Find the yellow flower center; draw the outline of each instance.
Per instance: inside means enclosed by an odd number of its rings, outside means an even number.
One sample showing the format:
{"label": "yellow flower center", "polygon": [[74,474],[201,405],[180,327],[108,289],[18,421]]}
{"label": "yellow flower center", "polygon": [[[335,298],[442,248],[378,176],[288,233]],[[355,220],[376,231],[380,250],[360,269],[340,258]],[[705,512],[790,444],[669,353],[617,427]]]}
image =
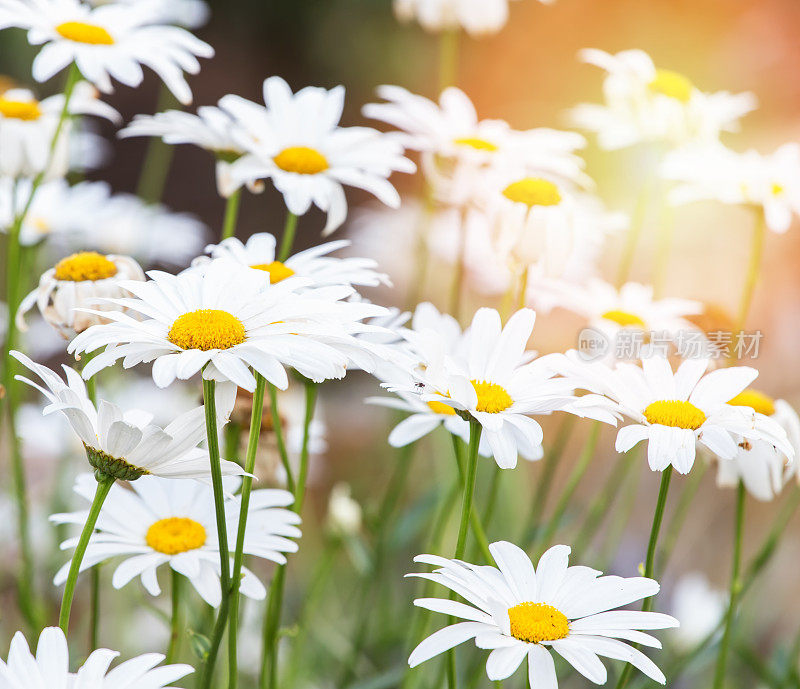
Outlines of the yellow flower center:
{"label": "yellow flower center", "polygon": [[288,267],[283,263],[279,261],[273,261],[268,264],[260,264],[252,265],[251,268],[268,272],[270,276],[270,282],[274,284],[279,282],[294,275],[295,271]]}
{"label": "yellow flower center", "polygon": [[76,42],[94,45],[114,45],[114,40],[107,30],[103,27],[83,22],[70,21],[62,23],[55,27],[56,32],[64,38]]}
{"label": "yellow flower center", "polygon": [[729,401],[728,404],[735,406],[740,406],[749,407],[753,409],[758,413],[768,416],[772,416],[776,412],[774,399],[756,389],[748,388]]}
{"label": "yellow flower center", "polygon": [[244,342],[246,338],[245,327],[239,319],[225,311],[213,309],[200,309],[182,315],[174,321],[167,336],[168,340],[184,350],[196,349],[206,351],[217,349],[227,349]]}
{"label": "yellow flower center", "polygon": [[56,280],[77,282],[86,281],[96,281],[113,277],[117,272],[117,268],[113,261],[96,252],[79,252],[63,259],[55,265],[55,276]]}
{"label": "yellow flower center", "polygon": [[0,115],[7,118],[19,119],[25,121],[34,121],[39,119],[42,113],[38,101],[34,100],[26,101],[11,100],[0,96]]}
{"label": "yellow flower center", "polygon": [[297,146],[285,149],[275,156],[273,160],[278,167],[284,171],[307,175],[314,175],[323,172],[329,168],[329,163],[323,154],[313,148],[302,146]]}
{"label": "yellow flower center", "polygon": [[691,98],[694,88],[692,82],[685,76],[675,71],[664,69],[657,69],[655,78],[649,84],[649,88],[653,93],[657,93],[677,100],[683,103],[688,103]]}
{"label": "yellow flower center", "polygon": [[784,186],[780,183],[774,182],[771,187],[771,191],[774,196],[779,196],[783,194],[785,190]]}
{"label": "yellow flower center", "polygon": [[475,137],[463,137],[454,139],[454,143],[457,145],[471,148],[475,150],[489,152],[495,152],[499,149],[497,145],[487,140]]}
{"label": "yellow flower center", "polygon": [[632,327],[645,328],[645,321],[635,314],[621,310],[611,310],[602,314],[601,318],[612,321],[623,327]]}
{"label": "yellow flower center", "polygon": [[661,400],[650,403],[644,411],[644,415],[649,423],[692,430],[696,430],[707,420],[704,412],[688,401],[672,400]]}
{"label": "yellow flower center", "polygon": [[508,609],[511,635],[515,638],[528,643],[539,643],[543,641],[553,641],[565,638],[569,635],[569,620],[561,611],[554,607],[546,604],[529,602],[525,602]]}
{"label": "yellow flower center", "polygon": [[426,403],[434,413],[446,415],[455,415],[455,410],[450,406],[445,403],[438,401],[430,401]]}
{"label": "yellow flower center", "polygon": [[502,192],[504,196],[512,202],[525,204],[529,207],[538,206],[554,206],[559,204],[562,199],[558,186],[551,181],[540,178],[529,177],[509,184]]}
{"label": "yellow flower center", "polygon": [[206,529],[199,523],[189,518],[172,517],[158,520],[148,528],[145,539],[148,546],[157,551],[169,555],[175,555],[199,548],[206,543]]}
{"label": "yellow flower center", "polygon": [[484,381],[472,380],[471,382],[476,392],[478,399],[476,411],[491,413],[498,413],[503,411],[508,408],[513,404],[513,400],[505,389],[500,385]]}

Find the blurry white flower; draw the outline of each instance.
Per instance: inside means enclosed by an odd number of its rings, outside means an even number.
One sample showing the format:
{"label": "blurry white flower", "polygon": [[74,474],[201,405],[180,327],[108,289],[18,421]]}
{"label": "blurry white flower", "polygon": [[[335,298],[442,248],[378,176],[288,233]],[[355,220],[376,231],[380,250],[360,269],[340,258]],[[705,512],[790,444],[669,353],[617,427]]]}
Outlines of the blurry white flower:
{"label": "blurry white flower", "polygon": [[141,268],[135,260],[127,256],[103,255],[96,252],[80,252],[66,257],[42,275],[36,288],[23,299],[16,316],[18,329],[25,331],[24,315],[36,305],[45,320],[67,339],[93,325],[109,322],[103,314],[116,309],[112,305],[98,301],[107,298],[120,298],[128,296],[130,292],[122,285],[135,281],[143,281],[145,276]]}
{"label": "blurry white flower", "polygon": [[182,73],[196,74],[200,68],[197,57],[211,58],[214,53],[213,48],[179,27],[157,24],[158,18],[148,3],[119,3],[93,8],[75,0],[0,0],[0,29],[11,27],[27,29],[29,44],[44,45],[34,59],[31,72],[37,81],[46,81],[74,62],[84,77],[105,93],[113,92],[111,77],[133,88],[143,81],[142,65],[151,68],[181,103],[190,104],[193,95]]}
{"label": "blurry white flower", "polygon": [[334,485],[330,492],[326,522],[326,527],[338,536],[350,536],[358,533],[362,526],[362,508],[351,496],[351,488],[349,484],[340,482]]}
{"label": "blurry white flower", "polygon": [[[509,12],[509,0],[394,0],[394,9],[397,16],[401,21],[417,20],[426,31],[438,31],[462,28],[473,35],[478,36],[497,32],[504,27],[508,20]],[[550,4],[554,0],[539,0],[544,4]]]}
{"label": "blurry white flower", "polygon": [[[221,600],[220,563],[212,486],[196,482],[177,482],[152,476],[145,476],[131,484],[131,491],[118,484],[113,485],[104,504],[81,565],[81,571],[120,556],[124,558],[114,571],[111,585],[119,589],[138,576],[149,594],[158,596],[161,592],[157,579],[157,569],[164,564],[188,578],[198,593],[209,605],[218,606]],[[251,494],[244,544],[244,554],[264,558],[280,564],[287,562],[284,553],[297,551],[298,545],[289,538],[300,538],[299,516],[285,508],[293,502],[293,496],[285,490],[260,489]],[[239,479],[226,479],[225,514],[229,541],[234,542],[237,536],[241,500],[233,495]],[[261,582],[247,567],[243,567],[240,590],[243,595],[260,600],[266,597],[266,590]],[[91,474],[82,474],[76,479],[74,491],[90,504],[94,497],[96,482]],[[81,526],[86,522],[88,510],[53,515],[50,521]],[[68,561],[55,575],[54,584],[58,586],[66,581],[69,565]],[[62,543],[62,549],[74,547],[78,540],[77,536]]]}
{"label": "blurry white flower", "polygon": [[671,637],[673,644],[683,651],[688,651],[692,649],[714,631],[721,620],[726,609],[727,599],[725,592],[714,589],[704,575],[699,573],[689,573],[680,577],[675,586],[672,596],[671,613],[681,623],[679,627],[672,632]]}
{"label": "blurry white flower", "polygon": [[752,150],[740,154],[720,145],[704,147],[694,147],[672,153],[665,159],[662,172],[665,177],[679,183],[670,195],[670,200],[677,205],[703,200],[715,200],[726,204],[752,206],[763,211],[767,227],[773,232],[782,233],[788,230],[794,216],[800,215],[800,144],[789,143],[781,146],[772,154],[764,155]]}
{"label": "blurry white flower", "polygon": [[154,23],[165,24],[173,24],[190,29],[197,29],[206,24],[210,15],[210,10],[207,3],[203,0],[88,0],[92,5],[99,6],[109,4],[129,4],[138,5],[144,8],[154,16]]}
{"label": "blurry white flower", "polygon": [[640,577],[601,576],[602,572],[581,566],[568,566],[570,547],[563,545],[554,546],[544,553],[535,568],[526,553],[511,543],[502,541],[490,544],[489,548],[497,566],[481,566],[431,555],[418,555],[413,561],[437,567],[432,573],[410,574],[442,585],[461,596],[468,604],[449,599],[429,598],[414,600],[416,606],[465,620],[445,627],[420,642],[407,661],[412,668],[473,638],[478,649],[492,649],[486,664],[487,677],[493,681],[506,680],[528,659],[528,683],[531,689],[558,689],[553,651],[594,684],[605,684],[608,675],[598,656],[627,661],[653,680],[665,685],[665,676],[650,659],[625,641],[658,648],[662,645],[657,639],[642,631],[678,627],[678,620],[662,613],[616,609],[657,594],[660,588],[656,580]]}
{"label": "blurry white flower", "polygon": [[[284,262],[276,261],[276,238],[270,233],[256,233],[248,238],[246,244],[234,237],[228,238],[215,245],[208,245],[205,250],[214,259],[226,258],[247,267],[268,272],[272,284],[295,277],[307,279],[311,287],[334,286],[367,286],[390,285],[387,275],[376,272],[377,262],[371,259],[353,257],[341,258],[328,255],[333,252],[349,246],[351,242],[345,239],[326,243],[293,254]],[[193,266],[202,267],[209,259],[202,257],[193,262]]]}
{"label": "blurry white flower", "polygon": [[75,673],[71,673],[69,667],[69,651],[64,633],[58,627],[47,627],[40,632],[35,656],[31,653],[22,632],[16,632],[11,642],[7,663],[0,659],[0,671],[8,687],[48,688],[71,687],[82,689],[125,689],[132,686],[148,687],[148,689],[162,689],[195,670],[189,665],[159,665],[165,658],[161,654],[151,653],[133,658],[120,664],[109,672],[109,666],[120,653],[107,649],[93,650],[82,666]]}
{"label": "blurry white flower", "polygon": [[233,163],[229,172],[234,183],[247,183],[269,178],[282,194],[288,210],[297,215],[303,215],[314,205],[328,215],[324,234],[329,234],[341,226],[347,216],[347,203],[344,191],[345,185],[364,189],[392,208],[400,206],[400,197],[388,179],[394,171],[412,173],[416,166],[403,156],[404,151],[397,139],[366,127],[339,127],[345,92],[342,86],[329,90],[317,87],[306,87],[294,94],[283,78],[271,77],[262,85],[265,107],[233,95],[222,97],[219,105],[239,123],[235,135],[247,154]]}
{"label": "blurry white flower", "polygon": [[676,147],[690,142],[709,142],[717,140],[722,132],[737,131],[739,118],[756,108],[757,102],[752,93],[731,94],[727,92],[703,93],[685,76],[675,71],[657,68],[650,57],[642,50],[626,50],[613,55],[597,49],[587,49],[580,52],[579,57],[586,62],[597,66],[607,72],[603,85],[604,105],[582,104],[571,111],[573,125],[597,133],[600,146],[606,149],[619,149],[643,142],[662,142]]}
{"label": "blurry white flower", "polygon": [[[56,148],[51,151],[51,147],[64,105],[64,94],[58,94],[39,101],[29,89],[13,88],[0,92],[0,150],[4,151],[0,159],[0,176],[14,179],[20,177],[33,177],[45,171],[47,178],[57,178],[65,174],[70,166],[70,155],[72,124],[70,119],[65,120]],[[120,116],[115,110],[98,99],[96,90],[87,82],[79,82],[75,87],[68,106],[68,115],[90,115],[103,118],[115,123],[120,122]]]}

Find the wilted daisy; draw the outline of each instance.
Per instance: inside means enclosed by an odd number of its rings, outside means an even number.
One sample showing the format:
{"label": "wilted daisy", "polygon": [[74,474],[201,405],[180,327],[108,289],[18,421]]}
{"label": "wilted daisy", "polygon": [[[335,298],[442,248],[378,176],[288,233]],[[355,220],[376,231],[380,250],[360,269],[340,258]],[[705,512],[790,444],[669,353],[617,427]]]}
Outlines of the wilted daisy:
{"label": "wilted daisy", "polygon": [[[158,271],[151,271],[147,282],[127,282],[122,285],[136,297],[110,301],[119,310],[102,312],[112,323],[92,327],[74,339],[68,348],[71,353],[92,352],[102,347],[107,348],[91,360],[82,372],[86,379],[121,358],[125,367],[152,361],[153,380],[163,388],[177,379],[188,379],[202,371],[203,378],[229,382],[252,392],[257,384],[250,366],[279,388],[286,389],[289,379],[283,366],[291,366],[308,378],[317,381],[345,376],[347,362],[355,358],[368,369],[370,358],[363,345],[351,335],[352,331],[368,328],[358,323],[363,318],[384,313],[381,307],[339,301],[353,293],[349,288],[322,288],[299,295],[294,288],[304,286],[300,280],[271,284],[268,272],[253,270],[242,271],[240,264],[225,258],[211,262],[204,271],[189,270],[177,276]],[[143,320],[135,320],[121,309],[141,314]]]}
{"label": "wilted daisy", "polygon": [[741,479],[751,496],[763,501],[769,501],[779,494],[786,480],[797,473],[796,456],[800,449],[800,419],[794,409],[785,400],[775,399],[756,389],[747,388],[728,402],[732,405],[753,409],[757,416],[770,419],[785,431],[792,453],[788,456],[783,449],[766,440],[750,440],[743,437],[738,444],[736,454],[732,461],[718,461],[717,484],[722,487],[735,487]]}
{"label": "wilted daisy", "polygon": [[[105,298],[120,298],[130,294],[122,284],[137,281],[143,281],[145,276],[141,268],[135,260],[127,256],[105,255],[89,251],[83,251],[64,258],[41,276],[38,287],[22,299],[17,316],[17,323],[20,330],[25,330],[24,315],[36,305],[44,319],[68,339],[95,324],[107,322],[104,312],[117,309],[112,305],[98,301]],[[93,312],[86,312],[86,308],[91,308]]]}
{"label": "wilted daisy", "polygon": [[727,597],[725,592],[714,589],[703,574],[694,572],[681,576],[677,581],[672,594],[671,611],[680,623],[680,627],[673,631],[670,636],[673,644],[681,651],[689,651],[693,649],[715,630],[722,619],[727,605]]}
{"label": "wilted daisy", "polygon": [[[0,93],[0,150],[4,151],[0,159],[0,175],[11,178],[32,177],[44,172],[50,178],[56,178],[65,174],[69,167],[70,137],[71,125],[68,119],[54,150],[50,151],[64,105],[65,95],[59,94],[38,101],[31,90],[20,88],[11,88]],[[121,118],[116,110],[99,100],[93,87],[85,82],[79,82],[75,87],[68,105],[68,114],[73,115],[89,115],[106,119],[117,124]]]}
{"label": "wilted daisy", "polygon": [[[130,124],[118,132],[118,136],[122,138],[144,136],[160,137],[164,142],[171,145],[184,144],[191,144],[210,152],[216,158],[216,177],[218,193],[227,198],[241,186],[241,182],[235,182],[230,175],[230,164],[246,152],[233,132],[238,123],[219,107],[209,106],[198,107],[197,115],[177,110],[171,110],[153,115],[136,115]],[[257,182],[250,185],[255,191],[261,187]]]}
{"label": "wilted daisy", "polygon": [[619,149],[642,142],[663,142],[676,147],[691,142],[705,142],[716,141],[722,132],[737,131],[740,117],[755,109],[757,102],[752,93],[733,94],[726,92],[705,93],[698,89],[687,76],[673,70],[657,68],[650,57],[642,50],[626,50],[613,55],[594,48],[580,51],[579,57],[586,62],[597,66],[607,72],[603,85],[604,105],[582,104],[572,110],[571,118],[574,125],[596,133],[601,147],[608,149]]}
{"label": "wilted daisy", "polygon": [[233,164],[230,171],[234,183],[251,183],[261,179],[270,179],[283,196],[288,210],[296,215],[303,215],[314,205],[328,215],[324,234],[331,233],[343,223],[347,214],[347,203],[344,191],[345,185],[363,189],[390,207],[397,208],[401,199],[388,179],[394,171],[412,173],[416,166],[403,156],[404,149],[397,139],[366,127],[339,127],[345,92],[342,86],[329,90],[317,87],[306,87],[294,94],[283,78],[271,77],[262,85],[265,107],[233,95],[222,97],[219,105],[234,118],[244,134],[234,133],[248,153]]}
{"label": "wilted daisy", "polygon": [[[112,585],[118,590],[138,576],[150,595],[157,596],[161,593],[157,578],[158,568],[165,564],[188,579],[201,597],[212,606],[218,606],[221,600],[220,575],[220,559],[212,487],[198,482],[177,482],[146,476],[131,484],[132,491],[116,484],[112,487],[101,512],[81,565],[83,571],[106,561],[122,558],[112,575]],[[244,554],[285,564],[285,553],[297,551],[297,544],[289,538],[300,538],[299,516],[285,508],[293,503],[292,495],[285,490],[263,489],[251,492],[244,546]],[[229,542],[236,542],[241,500],[234,496],[237,480],[227,480],[226,485],[225,511]],[[267,595],[263,583],[245,566],[239,590],[243,595],[260,600]],[[84,474],[77,478],[74,491],[91,504],[97,484],[92,475]],[[52,515],[51,522],[82,526],[88,517],[85,511]],[[69,567],[67,562],[56,575],[53,583],[60,585],[66,580]],[[62,550],[74,547],[78,538],[72,538],[61,544]]]}
{"label": "wilted daisy", "polygon": [[151,68],[181,103],[190,104],[193,95],[182,73],[196,74],[200,68],[197,57],[211,58],[214,53],[213,48],[179,27],[156,24],[159,18],[150,5],[137,3],[116,3],[95,8],[75,0],[0,0],[0,29],[14,27],[28,30],[28,43],[43,46],[33,61],[32,74],[37,81],[46,81],[74,62],[84,77],[105,93],[113,92],[111,77],[133,88],[143,81],[142,65]]}
{"label": "wilted daisy", "polygon": [[667,359],[659,353],[641,360],[641,366],[619,362],[614,369],[598,361],[585,362],[574,352],[553,357],[553,366],[568,378],[574,376],[582,380],[577,386],[605,395],[618,406],[618,411],[635,422],[620,429],[616,441],[617,452],[626,452],[643,440],[647,441],[649,467],[654,471],[662,471],[671,465],[680,473],[687,474],[694,464],[697,442],[723,461],[730,461],[737,454],[740,438],[750,441],[762,440],[778,447],[788,456],[794,455],[784,430],[772,420],[746,407],[729,404],[730,400],[743,391],[759,375],[755,369],[748,367],[731,367],[707,372],[710,358],[692,358],[684,360],[674,373]]}
{"label": "wilted daisy", "polygon": [[7,663],[0,659],[0,670],[5,686],[35,689],[73,687],[81,689],[125,689],[134,686],[162,689],[195,670],[189,665],[159,665],[166,658],[160,653],[148,653],[123,662],[109,672],[109,666],[120,653],[107,649],[93,650],[82,666],[75,673],[71,673],[69,667],[69,651],[64,633],[59,627],[47,627],[40,632],[35,656],[31,652],[22,632],[16,632],[11,642]]}
{"label": "wilted daisy", "polygon": [[486,665],[487,677],[493,681],[504,680],[512,675],[523,661],[528,660],[528,679],[531,689],[556,689],[558,685],[552,652],[558,654],[581,674],[596,684],[605,684],[607,672],[598,656],[629,662],[650,678],[662,684],[666,681],[662,671],[646,656],[626,641],[660,649],[660,641],[643,631],[676,627],[679,620],[661,613],[615,609],[655,595],[660,587],[656,580],[640,577],[601,576],[602,572],[583,566],[568,566],[570,547],[563,545],[554,546],[544,553],[535,568],[526,553],[513,544],[501,541],[488,546],[498,567],[477,565],[432,555],[419,555],[414,561],[438,567],[431,574],[408,574],[439,583],[462,597],[468,604],[446,599],[426,598],[413,601],[416,606],[465,620],[445,627],[421,642],[412,653],[408,662],[413,667],[472,638],[478,648],[491,650]]}
{"label": "wilted daisy", "polygon": [[[241,265],[267,272],[273,284],[295,276],[307,279],[312,287],[341,285],[348,286],[367,286],[390,285],[388,275],[376,272],[377,262],[367,258],[350,257],[342,258],[328,255],[351,245],[349,240],[341,240],[325,243],[296,253],[283,262],[276,260],[276,238],[270,233],[257,233],[250,236],[245,244],[235,237],[228,238],[216,245],[207,245],[206,252],[214,259],[227,258]],[[194,265],[203,266],[208,259],[198,259]]]}
{"label": "wilted daisy", "polygon": [[[462,28],[473,35],[478,36],[497,32],[504,27],[508,20],[509,12],[509,0],[394,0],[394,9],[397,16],[401,21],[417,20],[425,30],[434,32]],[[554,0],[539,0],[544,4],[550,4]]]}
{"label": "wilted daisy", "polygon": [[662,172],[665,177],[678,183],[669,196],[675,205],[705,200],[713,200],[726,204],[753,207],[763,212],[766,225],[772,232],[781,233],[788,231],[794,217],[800,215],[800,144],[790,143],[783,145],[767,156],[751,149],[741,154],[721,145],[691,148],[672,153],[665,159]]}
{"label": "wilted daisy", "polygon": [[[20,375],[16,378],[40,391],[50,402],[41,412],[45,415],[61,411],[83,444],[90,464],[98,471],[120,480],[134,480],[150,474],[167,478],[206,479],[210,478],[210,463],[208,453],[197,447],[205,438],[204,407],[198,407],[176,417],[174,421],[163,428],[150,423],[151,416],[147,411],[131,410],[124,413],[118,406],[101,399],[97,407],[88,397],[85,384],[79,374],[72,368],[65,366],[66,382],[52,370],[31,360],[19,352],[12,352],[12,356],[38,376],[44,386]],[[228,474],[243,474],[239,464],[222,460],[222,472]]]}

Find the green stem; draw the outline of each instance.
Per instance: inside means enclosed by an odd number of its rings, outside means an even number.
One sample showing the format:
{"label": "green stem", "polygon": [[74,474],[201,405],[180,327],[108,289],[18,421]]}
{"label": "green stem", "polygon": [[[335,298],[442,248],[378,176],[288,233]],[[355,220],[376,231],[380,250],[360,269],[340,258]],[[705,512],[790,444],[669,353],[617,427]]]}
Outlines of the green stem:
{"label": "green stem", "polygon": [[459,38],[458,29],[448,29],[440,33],[439,40],[439,81],[440,91],[457,84]]}
{"label": "green stem", "polygon": [[470,521],[477,469],[478,450],[482,428],[478,422],[470,419],[470,430],[469,441],[463,485],[463,495],[461,517],[454,559],[462,559],[465,553],[468,527]]}
{"label": "green stem", "polygon": [[708,463],[701,463],[699,467],[696,463],[685,485],[666,530],[665,536],[658,557],[659,570],[663,571],[667,564],[677,542],[683,526],[688,516],[689,510],[698,491],[708,467]]}
{"label": "green stem", "polygon": [[294,241],[298,223],[298,216],[291,212],[287,211],[283,234],[278,257],[278,261],[285,262],[289,257],[291,253]]}
{"label": "green stem", "polygon": [[93,532],[103,504],[115,480],[114,478],[103,474],[95,473],[98,483],[96,492],[72,559],[62,599],[59,617],[59,625],[66,636],[68,632],[70,614],[78,575],[83,558]]}
{"label": "green stem", "polygon": [[228,640],[229,656],[229,689],[236,689],[238,678],[237,642],[238,632],[239,586],[243,565],[245,535],[254,471],[262,420],[264,396],[266,381],[260,374],[256,374],[256,388],[253,396],[250,425],[244,469],[247,475],[243,476],[240,500],[240,508],[234,559],[232,582],[229,595],[230,599]]}
{"label": "green stem", "polygon": [[301,514],[305,496],[306,484],[308,472],[309,462],[310,429],[313,418],[314,411],[318,390],[318,385],[309,380],[305,380],[305,413],[302,444],[300,458],[300,463],[294,495],[294,504],[293,509],[299,515]]}
{"label": "green stem", "polygon": [[182,575],[173,569],[170,569],[171,583],[171,607],[170,630],[170,639],[165,661],[165,664],[170,664],[174,662],[178,655],[179,650],[181,625],[180,606]]}
{"label": "green stem", "polygon": [[579,458],[570,476],[544,532],[536,541],[535,551],[549,545],[555,533],[558,528],[578,485],[588,468],[594,456],[601,429],[600,421],[595,421]]}
{"label": "green stem", "polygon": [[[470,526],[475,537],[476,544],[482,555],[489,563],[493,560],[484,528],[478,512],[475,506],[474,495],[469,517]],[[455,457],[462,486],[462,490],[466,490],[466,481],[463,451],[463,444],[461,440],[458,436],[451,434]]]}
{"label": "green stem", "polygon": [[742,591],[741,570],[741,562],[744,518],[744,512],[746,493],[743,482],[740,480],[738,485],[735,518],[734,542],[729,604],[725,618],[724,631],[717,660],[714,677],[713,689],[722,689],[724,682],[728,654],[739,597]]}
{"label": "green stem", "polygon": [[529,276],[529,266],[526,265],[521,274],[518,295],[518,309],[523,309],[526,305],[526,297],[528,288]]}
{"label": "green stem", "polygon": [[226,201],[223,225],[221,235],[221,241],[235,236],[236,225],[238,217],[241,199],[241,188],[230,195]]}
{"label": "green stem", "polygon": [[459,243],[450,296],[450,313],[454,318],[458,320],[460,316],[465,269],[467,237],[467,217],[466,209],[462,209],[460,216],[460,227],[458,228],[459,238]]}
{"label": "green stem", "polygon": [[279,455],[286,475],[287,490],[294,495],[295,489],[295,482],[285,442],[277,395],[277,390],[274,385],[268,384],[267,388],[270,400],[270,408],[274,432]]}
{"label": "green stem", "polygon": [[200,685],[204,689],[210,687],[222,634],[226,625],[230,601],[230,557],[227,534],[227,523],[224,503],[225,499],[221,468],[215,399],[215,381],[203,379],[203,392],[205,411],[206,432],[210,463],[218,538],[218,545],[220,553],[220,583],[222,594],[222,599],[211,643],[204,667]]}
{"label": "green stem", "polygon": [[[644,572],[644,578],[654,578],[655,557],[659,535],[664,515],[669,487],[673,469],[671,464],[663,471],[661,480],[657,502],[650,533]],[[622,689],[627,683],[634,667],[628,663],[624,667],[615,689]],[[652,595],[643,601],[642,610],[648,612],[652,610],[653,602]]]}
{"label": "green stem", "polygon": [[[136,194],[147,203],[156,204],[161,200],[170,168],[174,152],[174,147],[166,143],[159,137],[151,137],[148,144],[137,187]],[[162,84],[156,107],[158,112],[179,107],[178,101],[166,86]]]}
{"label": "green stem", "polygon": [[90,622],[89,645],[90,652],[98,648],[99,621],[100,613],[100,575],[102,564],[97,564],[92,569],[90,574],[91,578],[90,609]]}

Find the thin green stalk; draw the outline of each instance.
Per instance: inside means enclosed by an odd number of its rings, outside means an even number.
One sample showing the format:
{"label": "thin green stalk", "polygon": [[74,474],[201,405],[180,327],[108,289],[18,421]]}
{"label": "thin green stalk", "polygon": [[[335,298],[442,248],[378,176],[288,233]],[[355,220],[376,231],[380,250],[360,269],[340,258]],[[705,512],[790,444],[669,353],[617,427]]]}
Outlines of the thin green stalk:
{"label": "thin green stalk", "polygon": [[90,652],[98,648],[99,623],[100,613],[100,575],[102,564],[99,563],[92,568],[90,575],[91,579],[90,600],[90,619],[89,646]]}
{"label": "thin green stalk", "polygon": [[534,551],[549,545],[562,520],[577,487],[587,470],[594,456],[601,429],[600,421],[595,421],[579,458],[570,476],[544,532],[536,540]]}
{"label": "thin green stalk", "polygon": [[440,91],[457,84],[459,38],[458,29],[448,29],[441,32],[439,38],[439,81]]}
{"label": "thin green stalk", "polygon": [[484,528],[489,529],[494,516],[498,500],[501,490],[503,471],[505,471],[495,464],[488,492],[489,493],[484,513],[483,522]]}
{"label": "thin green stalk", "polygon": [[225,512],[221,465],[217,424],[217,417],[215,401],[215,381],[203,379],[203,392],[205,412],[206,432],[210,463],[220,555],[220,583],[222,594],[222,600],[219,610],[217,620],[201,678],[200,685],[202,689],[208,689],[211,684],[220,643],[226,625],[230,601],[228,593],[230,589],[230,556],[227,535],[227,522]]}
{"label": "thin green stalk", "polygon": [[[474,495],[469,517],[470,526],[475,537],[477,547],[485,559],[489,562],[493,560],[483,524],[479,514],[475,506]],[[465,473],[467,469],[464,465],[465,461],[463,455],[463,444],[461,440],[458,436],[451,434],[455,457],[463,490],[467,489],[465,482],[467,479]]]}
{"label": "thin green stalk", "polygon": [[522,272],[520,279],[518,297],[518,309],[523,309],[526,305],[526,300],[528,288],[529,276],[529,266],[526,265]]}
{"label": "thin green stalk", "polygon": [[246,474],[243,478],[241,491],[239,517],[236,540],[231,588],[227,594],[230,598],[228,638],[228,653],[229,689],[236,689],[238,678],[238,667],[237,646],[238,630],[239,588],[243,565],[245,536],[254,471],[263,414],[263,406],[266,381],[260,374],[256,373],[256,388],[253,396],[250,425],[244,468]]}
{"label": "thin green stalk", "polygon": [[743,482],[740,480],[738,485],[735,518],[733,557],[730,585],[729,602],[725,618],[724,631],[715,669],[713,689],[722,689],[724,682],[729,649],[739,597],[742,591],[741,570],[741,562],[746,491]]}
{"label": "thin green stalk", "polygon": [[[156,204],[161,200],[169,172],[174,152],[174,147],[166,143],[159,137],[151,137],[148,143],[137,187],[136,194],[147,203]],[[166,86],[162,84],[156,107],[158,113],[179,106],[178,101]]]}
{"label": "thin green stalk", "polygon": [[658,555],[658,571],[663,571],[667,564],[677,542],[691,506],[708,468],[708,463],[696,463],[687,480],[675,509],[667,527],[663,543]]}
{"label": "thin green stalk", "polygon": [[277,396],[277,389],[270,383],[267,387],[270,400],[270,408],[273,426],[273,431],[275,435],[279,456],[286,475],[287,490],[294,495],[295,490],[295,481],[289,459],[284,437]]}
{"label": "thin green stalk", "polygon": [[[644,578],[654,578],[655,557],[659,535],[663,519],[673,467],[670,465],[663,471],[661,480],[657,502],[650,533],[644,572]],[[627,662],[617,683],[616,689],[622,689],[627,683],[632,672],[633,666]],[[653,602],[652,596],[643,600],[642,610],[648,612],[652,610]]]}
{"label": "thin green stalk", "polygon": [[298,216],[290,211],[287,211],[283,234],[278,257],[278,261],[285,262],[289,257],[291,253],[294,241],[298,223]]}
{"label": "thin green stalk", "polygon": [[318,385],[309,380],[305,380],[305,413],[302,444],[301,449],[299,470],[294,495],[294,502],[293,509],[298,515],[302,513],[302,509],[305,497],[307,474],[308,476],[309,456],[310,429],[313,417],[318,391]]}
{"label": "thin green stalk", "polygon": [[166,665],[174,662],[178,655],[181,635],[181,626],[180,603],[181,593],[182,575],[175,570],[170,568],[171,586],[171,606],[170,629],[170,639],[165,661]]}
{"label": "thin green stalk", "polygon": [[93,532],[103,504],[115,480],[115,478],[96,472],[95,476],[98,482],[96,492],[72,559],[66,582],[61,604],[59,619],[59,626],[66,636],[68,631],[71,608],[80,567],[91,536]]}
{"label": "thin green stalk", "polygon": [[460,220],[458,244],[458,249],[451,288],[449,307],[451,315],[458,320],[460,315],[464,285],[467,237],[467,215],[465,207],[459,214]]}
{"label": "thin green stalk", "polygon": [[226,201],[223,225],[221,235],[221,241],[235,236],[236,227],[239,211],[241,199],[241,187],[231,194]]}

